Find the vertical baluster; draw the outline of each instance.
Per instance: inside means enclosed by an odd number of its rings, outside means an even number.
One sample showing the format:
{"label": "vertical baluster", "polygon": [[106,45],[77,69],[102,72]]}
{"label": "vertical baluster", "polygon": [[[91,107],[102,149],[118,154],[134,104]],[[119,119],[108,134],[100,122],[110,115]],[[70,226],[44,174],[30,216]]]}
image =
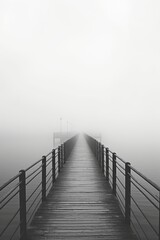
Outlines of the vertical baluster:
{"label": "vertical baluster", "polygon": [[130,164],[131,163],[127,162],[125,164],[125,215],[126,223],[130,225],[130,217],[131,201],[131,175],[130,177],[131,171]]}
{"label": "vertical baluster", "polygon": [[97,141],[95,139],[94,143],[94,147],[95,151],[94,154],[96,158],[96,150],[97,152],[96,145],[97,147],[96,143]]}
{"label": "vertical baluster", "polygon": [[64,154],[63,154],[64,142],[61,146],[61,156],[62,166],[63,168],[64,160]]}
{"label": "vertical baluster", "polygon": [[26,171],[22,170],[18,173],[20,173],[19,178],[19,194],[20,210],[20,236],[22,240],[26,240],[27,227],[26,212],[26,181],[25,172]]}
{"label": "vertical baluster", "polygon": [[46,156],[43,156],[42,159],[42,202],[46,200]]}
{"label": "vertical baluster", "polygon": [[66,143],[64,143],[63,148],[63,152],[64,160],[64,164],[66,161]]}
{"label": "vertical baluster", "polygon": [[61,143],[60,150],[60,166],[62,169],[63,165],[63,161],[62,148],[63,145]]}
{"label": "vertical baluster", "polygon": [[68,155],[68,140],[65,144],[65,161],[67,161]]}
{"label": "vertical baluster", "polygon": [[61,159],[59,158],[61,158],[60,151],[60,145],[58,148],[58,174],[60,171],[60,165],[61,163],[60,164]]}
{"label": "vertical baluster", "polygon": [[116,153],[113,153],[113,160],[112,158],[113,162],[113,169],[112,167],[113,173],[113,194],[116,195]]}
{"label": "vertical baluster", "polygon": [[98,142],[96,140],[96,158],[98,161]]}
{"label": "vertical baluster", "polygon": [[106,180],[109,181],[109,150],[110,149],[106,148]]}
{"label": "vertical baluster", "polygon": [[63,144],[61,144],[60,149],[60,168],[64,167],[63,166],[63,157],[62,152]]}
{"label": "vertical baluster", "polygon": [[99,164],[101,167],[101,143],[99,141],[98,152],[98,158]]}
{"label": "vertical baluster", "polygon": [[98,162],[98,142],[96,142],[96,158]]}
{"label": "vertical baluster", "polygon": [[101,169],[102,167],[102,172],[104,175],[104,145],[101,145],[101,152],[102,164]]}
{"label": "vertical baluster", "polygon": [[102,169],[102,144],[100,142],[100,166]]}
{"label": "vertical baluster", "polygon": [[97,160],[99,164],[99,142],[97,142]]}
{"label": "vertical baluster", "polygon": [[53,149],[52,152],[52,182],[54,185],[55,179],[55,149]]}

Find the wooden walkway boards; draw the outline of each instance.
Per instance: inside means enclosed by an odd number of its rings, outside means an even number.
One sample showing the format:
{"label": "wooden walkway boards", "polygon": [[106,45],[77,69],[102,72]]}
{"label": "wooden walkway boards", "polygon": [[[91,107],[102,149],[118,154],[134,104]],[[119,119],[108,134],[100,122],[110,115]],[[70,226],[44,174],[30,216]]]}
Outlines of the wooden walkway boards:
{"label": "wooden walkway boards", "polygon": [[84,240],[135,240],[137,239],[130,229],[125,223],[117,201],[110,189],[109,185],[106,181],[99,167],[97,162],[84,139],[80,138],[74,148],[69,159],[65,164],[57,180],[46,201],[37,212],[28,232],[28,239],[31,240]]}

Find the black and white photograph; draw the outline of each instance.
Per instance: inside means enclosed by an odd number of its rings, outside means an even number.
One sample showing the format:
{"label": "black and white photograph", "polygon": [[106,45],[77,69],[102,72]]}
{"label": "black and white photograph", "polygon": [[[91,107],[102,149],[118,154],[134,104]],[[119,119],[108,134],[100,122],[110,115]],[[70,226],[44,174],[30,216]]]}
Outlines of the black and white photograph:
{"label": "black and white photograph", "polygon": [[0,240],[160,240],[160,0],[0,0]]}

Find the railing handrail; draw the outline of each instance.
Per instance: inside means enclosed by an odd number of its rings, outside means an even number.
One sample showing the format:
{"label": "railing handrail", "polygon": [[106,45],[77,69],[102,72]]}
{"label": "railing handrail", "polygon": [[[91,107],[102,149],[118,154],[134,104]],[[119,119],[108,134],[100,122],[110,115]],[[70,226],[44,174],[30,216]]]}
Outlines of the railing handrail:
{"label": "railing handrail", "polygon": [[147,182],[151,185],[157,190],[160,191],[160,187],[155,183],[147,177],[133,167],[131,165],[131,169],[137,174],[141,177]]}
{"label": "railing handrail", "polygon": [[[36,165],[40,162],[42,161],[42,157],[41,159],[37,161],[31,165],[27,168],[25,170],[26,172]],[[52,151],[50,152],[45,155],[44,156],[48,157],[51,153],[52,155]],[[53,149],[55,150],[59,149],[57,148],[59,147],[55,148]]]}
{"label": "railing handrail", "polygon": [[37,161],[31,165],[27,168],[26,167],[25,172],[29,171],[29,170],[35,166],[42,161],[42,157],[41,159]]}
{"label": "railing handrail", "polygon": [[19,178],[20,174],[18,174],[16,175],[9,180],[1,186],[0,187],[0,191],[1,191],[5,188],[11,183],[17,179]]}

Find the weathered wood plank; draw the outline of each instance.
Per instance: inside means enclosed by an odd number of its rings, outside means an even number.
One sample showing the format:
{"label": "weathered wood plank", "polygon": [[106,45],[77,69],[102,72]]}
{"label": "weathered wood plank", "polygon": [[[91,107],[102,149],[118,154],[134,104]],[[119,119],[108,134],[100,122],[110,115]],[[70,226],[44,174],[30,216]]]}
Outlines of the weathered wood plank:
{"label": "weathered wood plank", "polygon": [[116,240],[137,240],[135,236],[125,223],[117,201],[99,167],[98,164],[84,140],[80,139],[76,145],[70,157],[61,171],[60,175],[55,184],[46,201],[37,212],[28,231],[28,240],[40,240],[48,239],[46,240],[56,239],[67,240],[72,239],[76,240],[80,239],[87,240],[103,239]]}

